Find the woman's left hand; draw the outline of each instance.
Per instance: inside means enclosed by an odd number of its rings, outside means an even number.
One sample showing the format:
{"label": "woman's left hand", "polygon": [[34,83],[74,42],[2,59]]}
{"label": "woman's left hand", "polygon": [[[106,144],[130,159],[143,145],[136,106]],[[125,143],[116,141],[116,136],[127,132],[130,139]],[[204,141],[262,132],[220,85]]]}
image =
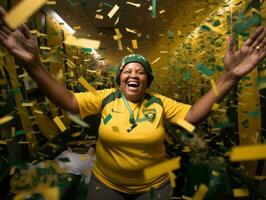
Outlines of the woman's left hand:
{"label": "woman's left hand", "polygon": [[230,36],[227,40],[227,48],[224,60],[224,65],[225,73],[235,80],[238,80],[250,72],[255,68],[258,63],[266,57],[266,27],[261,26],[256,29],[256,30],[252,36],[247,39],[247,40],[241,48],[236,51],[234,50],[235,48],[235,44],[233,44],[233,40]]}

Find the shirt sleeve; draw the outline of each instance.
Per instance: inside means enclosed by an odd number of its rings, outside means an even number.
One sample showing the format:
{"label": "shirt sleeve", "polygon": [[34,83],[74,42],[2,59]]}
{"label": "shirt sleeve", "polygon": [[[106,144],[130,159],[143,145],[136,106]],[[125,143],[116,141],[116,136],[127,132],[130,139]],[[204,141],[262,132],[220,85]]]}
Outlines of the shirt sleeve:
{"label": "shirt sleeve", "polygon": [[157,95],[162,101],[164,109],[164,119],[166,119],[173,123],[177,124],[178,119],[182,118],[183,120],[190,109],[191,107],[191,105],[186,104],[178,102],[170,98],[166,97],[162,95]]}
{"label": "shirt sleeve", "polygon": [[74,93],[74,95],[78,104],[79,108],[80,115],[82,118],[86,116],[96,114],[100,112],[101,110],[101,105],[104,98],[114,90],[112,89],[105,89],[103,90],[97,90],[95,94],[91,92],[88,92]]}

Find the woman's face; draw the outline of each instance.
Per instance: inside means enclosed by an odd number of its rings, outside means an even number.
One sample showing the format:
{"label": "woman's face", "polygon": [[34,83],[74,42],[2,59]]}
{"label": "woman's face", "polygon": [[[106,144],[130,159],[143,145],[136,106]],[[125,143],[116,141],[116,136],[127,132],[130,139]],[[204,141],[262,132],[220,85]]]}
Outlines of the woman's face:
{"label": "woman's face", "polygon": [[147,76],[143,67],[140,63],[135,62],[131,62],[126,65],[123,69],[121,73],[120,80],[121,90],[122,88],[123,93],[127,99],[128,100],[132,102],[136,102],[140,101],[146,90],[147,86],[147,80],[148,82]]}

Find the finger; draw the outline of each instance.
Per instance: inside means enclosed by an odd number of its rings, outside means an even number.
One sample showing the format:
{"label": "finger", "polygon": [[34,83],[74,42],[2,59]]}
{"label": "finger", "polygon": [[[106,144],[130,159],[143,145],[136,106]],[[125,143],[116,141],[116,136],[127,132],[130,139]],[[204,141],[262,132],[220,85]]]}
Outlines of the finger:
{"label": "finger", "polygon": [[20,26],[20,29],[24,36],[28,39],[35,37],[33,35],[25,24],[24,24]]}
{"label": "finger", "polygon": [[0,5],[0,16],[2,17],[6,15],[7,13]]}
{"label": "finger", "polygon": [[235,44],[234,43],[234,42],[231,36],[228,36],[227,38],[226,53],[227,54],[229,54],[233,53]]}
{"label": "finger", "polygon": [[0,34],[3,39],[6,39],[8,36],[9,35],[5,33],[5,32],[0,29]]}
{"label": "finger", "polygon": [[263,41],[266,35],[266,30],[265,28],[263,32],[261,32],[261,33],[256,39],[251,46],[252,48],[256,48],[258,46],[263,46],[263,44],[261,44]]}
{"label": "finger", "polygon": [[255,32],[254,32],[252,36],[250,36],[244,44],[246,46],[251,46],[256,39],[261,33],[262,32],[264,31],[264,28],[265,27],[261,26],[257,28]]}

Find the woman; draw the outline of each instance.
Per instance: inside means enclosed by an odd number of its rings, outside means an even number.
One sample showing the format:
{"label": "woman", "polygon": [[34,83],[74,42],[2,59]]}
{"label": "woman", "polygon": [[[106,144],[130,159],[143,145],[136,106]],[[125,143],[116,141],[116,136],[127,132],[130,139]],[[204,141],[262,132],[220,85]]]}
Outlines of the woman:
{"label": "woman", "polygon": [[12,30],[4,24],[2,17],[6,14],[4,10],[0,9],[1,18],[0,29],[0,43],[15,57],[22,62],[29,75],[33,78],[40,88],[49,99],[67,111],[74,113],[80,113],[82,117],[101,112],[101,123],[99,129],[99,136],[96,147],[96,161],[93,170],[93,177],[90,183],[87,199],[147,199],[151,188],[156,198],[169,199],[170,189],[168,174],[164,174],[147,179],[143,178],[143,169],[165,160],[163,118],[175,122],[179,119],[184,119],[190,123],[195,124],[207,117],[211,110],[213,104],[220,101],[240,79],[254,69],[259,62],[266,56],[266,27],[258,27],[255,32],[238,51],[234,51],[234,45],[230,36],[227,41],[227,48],[224,60],[224,72],[216,83],[219,92],[218,96],[211,90],[192,106],[180,103],[158,94],[147,94],[146,89],[152,84],[153,76],[149,62],[141,55],[133,54],[123,58],[118,68],[117,75],[117,83],[121,85],[119,89],[110,89],[100,90],[95,94],[89,93],[72,93],[54,79],[42,65],[39,57],[35,39],[26,26],[22,25],[19,29]]}

